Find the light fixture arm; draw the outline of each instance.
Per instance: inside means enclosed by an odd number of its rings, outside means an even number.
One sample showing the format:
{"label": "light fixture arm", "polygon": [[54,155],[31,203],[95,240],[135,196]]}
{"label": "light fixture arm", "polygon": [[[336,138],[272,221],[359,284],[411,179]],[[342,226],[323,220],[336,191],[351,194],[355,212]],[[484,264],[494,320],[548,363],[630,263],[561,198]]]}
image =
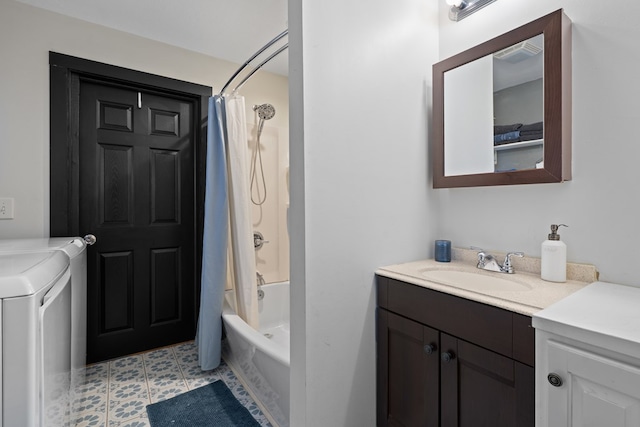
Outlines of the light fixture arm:
{"label": "light fixture arm", "polygon": [[446,0],[447,4],[451,6],[449,12],[449,19],[453,21],[459,21],[474,13],[484,7],[497,0]]}

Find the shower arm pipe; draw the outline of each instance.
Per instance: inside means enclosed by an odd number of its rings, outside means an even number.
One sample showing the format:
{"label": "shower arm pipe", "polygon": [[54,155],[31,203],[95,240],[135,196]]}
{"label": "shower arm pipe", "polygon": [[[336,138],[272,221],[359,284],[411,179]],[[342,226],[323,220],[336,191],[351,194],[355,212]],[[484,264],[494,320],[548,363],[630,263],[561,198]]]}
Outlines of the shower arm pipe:
{"label": "shower arm pipe", "polygon": [[[288,34],[288,29],[286,29],[270,41],[261,48],[244,63],[232,76],[223,87],[221,91],[220,90],[220,95],[223,95],[225,91],[237,76],[256,58],[275,43],[284,37]],[[268,60],[261,64],[262,67]]]}
{"label": "shower arm pipe", "polygon": [[235,87],[232,93],[234,93],[240,89],[250,78],[266,64],[278,55],[288,48],[288,43],[280,48],[258,65]]}

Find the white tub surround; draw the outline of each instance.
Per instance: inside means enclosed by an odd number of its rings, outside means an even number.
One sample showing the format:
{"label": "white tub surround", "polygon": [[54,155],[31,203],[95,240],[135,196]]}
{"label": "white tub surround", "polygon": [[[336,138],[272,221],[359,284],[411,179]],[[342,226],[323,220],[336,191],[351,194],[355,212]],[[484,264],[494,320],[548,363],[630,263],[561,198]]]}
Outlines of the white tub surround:
{"label": "white tub surround", "polygon": [[[398,280],[502,308],[518,313],[530,316],[539,311],[583,288],[590,283],[597,280],[597,272],[594,266],[582,264],[568,264],[567,273],[567,282],[563,283],[546,282],[540,278],[540,258],[513,258],[514,274],[492,272],[476,268],[477,258],[476,251],[466,249],[452,248],[452,261],[448,263],[437,262],[431,259],[393,265],[380,268],[374,272],[378,275]],[[462,287],[453,285],[445,280],[434,281],[426,272],[435,270],[452,270],[475,275],[479,280],[486,281],[490,278],[512,281],[515,285],[513,290],[485,288],[471,285]],[[488,251],[499,259],[503,259],[504,253]]]}

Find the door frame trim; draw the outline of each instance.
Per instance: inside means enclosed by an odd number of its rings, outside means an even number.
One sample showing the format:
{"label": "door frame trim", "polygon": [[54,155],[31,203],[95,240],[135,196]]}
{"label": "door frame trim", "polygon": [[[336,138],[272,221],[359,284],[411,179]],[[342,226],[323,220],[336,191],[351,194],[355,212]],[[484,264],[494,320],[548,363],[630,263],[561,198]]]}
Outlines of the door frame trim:
{"label": "door frame trim", "polygon": [[79,97],[80,79],[91,78],[105,83],[131,85],[172,96],[177,96],[190,99],[194,102],[194,127],[196,131],[194,141],[194,179],[195,187],[194,250],[195,306],[194,313],[197,321],[200,295],[201,255],[204,215],[207,122],[208,118],[208,99],[212,94],[211,87],[111,65],[49,51],[50,77],[50,237],[80,236],[91,230],[79,230]]}

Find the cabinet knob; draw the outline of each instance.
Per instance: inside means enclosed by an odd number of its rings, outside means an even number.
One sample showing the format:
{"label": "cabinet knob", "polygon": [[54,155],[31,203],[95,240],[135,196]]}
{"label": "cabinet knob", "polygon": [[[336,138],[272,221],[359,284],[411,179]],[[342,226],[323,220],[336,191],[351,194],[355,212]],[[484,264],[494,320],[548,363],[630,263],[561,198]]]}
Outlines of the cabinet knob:
{"label": "cabinet knob", "polygon": [[454,354],[451,352],[443,352],[441,355],[441,360],[446,363],[447,363],[455,359],[455,354]]}
{"label": "cabinet knob", "polygon": [[563,382],[562,378],[558,375],[554,373],[550,373],[547,377],[548,380],[551,385],[555,387],[559,387],[562,386]]}
{"label": "cabinet knob", "polygon": [[437,346],[434,344],[428,344],[424,346],[424,352],[427,354],[432,354],[437,350]]}

